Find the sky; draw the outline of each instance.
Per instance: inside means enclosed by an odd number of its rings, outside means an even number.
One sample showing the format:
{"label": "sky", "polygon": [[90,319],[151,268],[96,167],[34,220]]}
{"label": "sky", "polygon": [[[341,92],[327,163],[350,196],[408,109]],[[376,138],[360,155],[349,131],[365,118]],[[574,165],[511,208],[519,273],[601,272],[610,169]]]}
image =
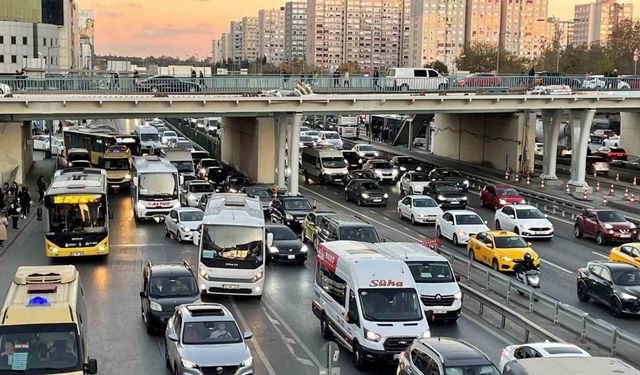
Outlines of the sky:
{"label": "sky", "polygon": [[[76,0],[80,8],[88,8],[94,10],[96,53],[101,55],[156,56],[164,55],[184,58],[192,56],[207,57],[211,55],[211,40],[220,38],[221,33],[228,31],[230,21],[239,19],[244,16],[257,16],[257,10],[283,6],[286,0]],[[573,18],[574,4],[591,2],[596,0],[549,0],[549,15],[565,19]],[[640,13],[640,0],[622,0],[618,2],[630,2],[634,4],[634,12],[636,16]]]}

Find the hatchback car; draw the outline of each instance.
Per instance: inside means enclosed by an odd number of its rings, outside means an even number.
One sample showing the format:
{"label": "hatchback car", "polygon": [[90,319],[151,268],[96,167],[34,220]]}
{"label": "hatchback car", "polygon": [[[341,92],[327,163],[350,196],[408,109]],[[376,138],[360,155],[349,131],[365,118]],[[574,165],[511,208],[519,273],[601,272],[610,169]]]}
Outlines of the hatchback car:
{"label": "hatchback car", "polygon": [[398,201],[397,208],[400,219],[409,218],[413,225],[420,223],[429,224],[434,224],[438,216],[440,216],[443,212],[436,201],[430,197],[419,195],[409,195]]}
{"label": "hatchback car", "polygon": [[424,194],[431,196],[442,208],[465,208],[467,204],[467,196],[454,185],[448,182],[442,181],[435,181],[430,183],[425,187]]}
{"label": "hatchback car", "polygon": [[199,300],[200,296],[195,277],[189,264],[184,259],[181,263],[171,263],[153,264],[149,261],[143,270],[143,277],[142,290],[140,291],[141,313],[144,322],[148,333],[152,333],[158,328],[164,328],[168,320],[173,314],[178,305],[192,303]]}
{"label": "hatchback car", "polygon": [[583,349],[576,345],[562,342],[535,342],[522,345],[511,345],[504,348],[502,352],[499,367],[500,369],[504,369],[506,364],[512,361],[521,359],[530,358],[567,357],[590,357],[591,355]]}
{"label": "hatchback car", "polygon": [[597,156],[601,156],[605,158],[608,162],[613,163],[618,163],[622,164],[622,162],[628,160],[628,154],[625,149],[616,147],[603,146],[597,149],[593,155]]}
{"label": "hatchback car", "polygon": [[254,335],[250,332],[241,333],[235,319],[231,313],[225,306],[215,303],[193,303],[179,306],[168,322],[165,335],[165,362],[167,367],[176,374],[187,375],[200,375],[221,374],[248,375],[253,374],[253,358],[246,341]]}
{"label": "hatchback car", "polygon": [[486,185],[482,190],[480,194],[480,207],[489,207],[497,210],[505,205],[522,204],[526,203],[525,199],[515,189],[509,185],[503,184],[497,184],[493,185]]}
{"label": "hatchback car", "polygon": [[469,180],[465,177],[458,171],[450,169],[444,168],[437,168],[429,171],[429,179],[432,181],[443,181],[448,182],[453,184],[462,191],[467,191],[469,187]]}
{"label": "hatchback car", "polygon": [[306,261],[308,253],[308,249],[297,234],[292,231],[288,226],[280,224],[270,224],[265,227],[266,233],[271,233],[273,236],[273,241],[268,250],[267,263],[271,260],[286,262],[294,262],[298,264],[302,264]]}
{"label": "hatchback car", "polygon": [[166,215],[164,223],[164,233],[166,237],[170,237],[179,242],[188,241],[192,241],[193,237],[193,232],[197,230],[202,223],[204,212],[198,208],[181,207],[179,208],[173,209]]}
{"label": "hatchback car", "polygon": [[504,206],[496,211],[494,219],[496,230],[504,229],[512,231],[520,235],[525,238],[542,238],[549,239],[553,237],[554,233],[554,226],[540,210],[536,207],[528,205],[515,205],[513,206]]}
{"label": "hatchback car", "polygon": [[375,205],[386,206],[387,204],[388,195],[375,180],[354,179],[350,181],[345,188],[345,201],[355,201],[359,206],[366,205]]}
{"label": "hatchback car", "polygon": [[617,262],[629,264],[634,266],[640,269],[640,241],[635,243],[628,243],[614,248],[610,251],[608,260],[611,262]]}
{"label": "hatchback car", "polygon": [[632,314],[636,315],[640,314],[640,270],[632,265],[597,261],[592,261],[587,264],[587,266],[578,270],[577,279],[577,294],[580,301],[586,303],[592,298],[596,301],[606,305],[609,307],[611,315],[617,318],[621,318],[626,314]]}

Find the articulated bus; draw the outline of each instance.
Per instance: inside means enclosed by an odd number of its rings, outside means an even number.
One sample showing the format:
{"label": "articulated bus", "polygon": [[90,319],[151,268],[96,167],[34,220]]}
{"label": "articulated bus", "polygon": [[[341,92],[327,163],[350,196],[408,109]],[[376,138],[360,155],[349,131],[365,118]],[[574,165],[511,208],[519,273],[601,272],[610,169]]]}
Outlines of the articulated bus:
{"label": "articulated bus", "polygon": [[93,168],[68,168],[56,172],[52,181],[45,194],[43,218],[45,226],[45,253],[47,257],[90,256],[94,255],[105,256],[109,254],[109,211],[107,195],[106,171]]}
{"label": "articulated bus", "polygon": [[64,139],[66,150],[73,148],[84,148],[90,153],[92,165],[102,168],[105,154],[110,147],[116,145],[127,146],[133,155],[140,155],[140,141],[137,135],[124,135],[107,131],[102,129],[85,129],[79,130],[71,129],[64,131]]}

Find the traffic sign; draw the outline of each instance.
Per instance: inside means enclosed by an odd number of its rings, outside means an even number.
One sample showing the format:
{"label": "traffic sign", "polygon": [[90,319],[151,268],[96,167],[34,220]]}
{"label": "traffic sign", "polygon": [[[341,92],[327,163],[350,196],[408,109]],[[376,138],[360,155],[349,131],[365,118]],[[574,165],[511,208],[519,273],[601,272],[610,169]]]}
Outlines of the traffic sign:
{"label": "traffic sign", "polygon": [[320,375],[340,375],[340,369],[337,363],[339,357],[340,351],[338,345],[332,341],[324,343],[320,350],[319,361],[320,359]]}

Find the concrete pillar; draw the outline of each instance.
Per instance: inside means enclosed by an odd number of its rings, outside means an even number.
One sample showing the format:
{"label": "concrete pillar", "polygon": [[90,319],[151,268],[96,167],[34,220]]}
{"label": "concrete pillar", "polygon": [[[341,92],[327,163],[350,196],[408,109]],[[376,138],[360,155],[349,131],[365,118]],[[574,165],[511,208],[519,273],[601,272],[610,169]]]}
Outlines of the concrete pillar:
{"label": "concrete pillar", "polygon": [[228,164],[246,176],[259,183],[271,184],[275,183],[275,167],[276,159],[274,119],[272,118],[238,117],[222,117],[222,123],[223,135],[221,147],[222,161]]}
{"label": "concrete pillar", "polygon": [[20,185],[26,182],[26,178],[33,162],[33,148],[31,140],[31,124],[28,122],[0,122],[0,183],[9,182],[12,178]]}
{"label": "concrete pillar", "polygon": [[286,157],[286,134],[287,130],[286,123],[282,117],[282,116],[275,116],[276,131],[275,138],[276,136],[277,159],[276,163],[277,173],[277,185],[281,188],[285,188],[286,178],[286,165],[285,161]]}
{"label": "concrete pillar", "polygon": [[624,148],[630,156],[630,159],[640,155],[640,133],[640,112],[620,112],[620,147]]}
{"label": "concrete pillar", "polygon": [[[568,183],[572,186],[577,187],[585,187],[586,163],[587,151],[591,125],[596,111],[594,110],[570,110],[571,118],[572,151],[571,170],[571,178]],[[545,146],[545,154],[546,152],[546,144]]]}
{"label": "concrete pillar", "polygon": [[299,194],[299,152],[300,130],[302,122],[302,113],[296,113],[291,115],[291,131],[289,137],[290,141],[289,154],[289,166],[291,173],[289,179],[290,188],[289,190],[290,194],[295,195]]}
{"label": "concrete pillar", "polygon": [[546,180],[557,180],[556,169],[557,154],[559,135],[561,123],[562,111],[560,110],[547,110],[542,111],[543,133],[544,150],[543,159],[543,171],[540,177]]}

